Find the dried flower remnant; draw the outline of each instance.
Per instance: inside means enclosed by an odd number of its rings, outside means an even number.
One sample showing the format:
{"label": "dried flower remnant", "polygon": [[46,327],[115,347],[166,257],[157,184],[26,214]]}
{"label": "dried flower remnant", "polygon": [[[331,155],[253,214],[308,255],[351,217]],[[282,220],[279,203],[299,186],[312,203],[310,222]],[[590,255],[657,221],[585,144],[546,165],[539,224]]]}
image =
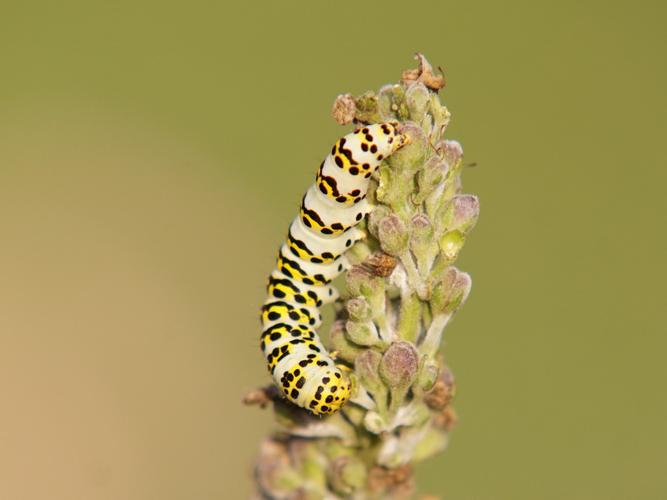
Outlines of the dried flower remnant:
{"label": "dried flower remnant", "polygon": [[351,94],[344,94],[338,96],[335,101],[332,110],[332,116],[337,123],[341,125],[347,125],[354,122],[356,110],[355,101]]}
{"label": "dried flower remnant", "polygon": [[337,364],[344,368],[352,383],[351,399],[335,414],[318,418],[282,399],[274,388],[252,392],[245,403],[263,406],[273,403],[281,430],[263,442],[256,466],[256,482],[259,498],[301,499],[306,498],[402,499],[415,498],[414,465],[439,453],[445,448],[458,417],[451,406],[456,390],[453,375],[447,367],[441,350],[444,330],[471,292],[471,276],[453,266],[479,216],[479,198],[462,192],[463,150],[458,142],[443,138],[451,116],[437,94],[445,85],[444,76],[435,71],[423,55],[417,54],[418,68],[404,71],[399,82],[356,96],[344,93],[336,98],[331,114],[340,125],[397,122],[408,143],[382,162],[368,191],[368,202],[373,208],[365,223],[366,238],[357,242],[346,255],[351,266],[345,273],[346,294],[342,305],[336,306],[337,313],[328,340]]}
{"label": "dried flower remnant", "polygon": [[416,69],[405,70],[402,75],[402,82],[408,84],[418,82],[423,83],[428,88],[435,91],[439,90],[445,86],[445,79],[443,74],[437,75],[435,74],[431,65],[421,53],[419,53],[415,56],[419,63],[419,67]]}

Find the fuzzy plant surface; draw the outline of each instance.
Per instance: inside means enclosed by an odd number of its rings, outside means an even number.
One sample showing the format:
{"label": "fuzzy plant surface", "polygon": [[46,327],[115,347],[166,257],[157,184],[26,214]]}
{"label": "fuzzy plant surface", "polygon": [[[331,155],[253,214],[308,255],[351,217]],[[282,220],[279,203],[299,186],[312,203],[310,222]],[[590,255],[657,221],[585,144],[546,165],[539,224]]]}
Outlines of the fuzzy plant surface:
{"label": "fuzzy plant surface", "polygon": [[273,386],[250,392],[244,403],[273,407],[279,429],[262,442],[255,467],[256,499],[402,499],[415,497],[414,465],[443,451],[457,418],[450,404],[455,392],[454,380],[441,352],[443,333],[455,312],[463,305],[471,289],[471,277],[453,265],[479,215],[478,197],[462,192],[463,153],[459,142],[443,138],[451,115],[438,96],[445,83],[421,54],[417,54],[419,68],[404,71],[399,82],[359,96],[339,95],[333,106],[333,117],[340,125],[377,123],[397,120],[410,143],[387,159],[377,172],[367,198],[375,205],[364,226],[369,236],[345,254],[354,266],[344,274],[347,294],[337,307],[336,317],[329,335],[329,346],[339,362],[348,366],[353,384],[352,398],[337,414],[319,418],[281,398]]}

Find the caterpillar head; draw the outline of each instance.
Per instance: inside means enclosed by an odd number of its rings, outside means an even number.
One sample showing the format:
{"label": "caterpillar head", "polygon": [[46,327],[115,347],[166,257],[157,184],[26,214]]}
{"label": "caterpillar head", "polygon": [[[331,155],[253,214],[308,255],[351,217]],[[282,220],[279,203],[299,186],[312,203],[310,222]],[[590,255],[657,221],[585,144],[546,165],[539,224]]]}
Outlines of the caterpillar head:
{"label": "caterpillar head", "polygon": [[390,155],[397,151],[397,150],[410,143],[409,136],[403,133],[402,134],[399,122],[394,121],[379,125],[381,127],[386,126],[390,131],[390,136],[395,139],[390,143],[391,149],[389,155]]}
{"label": "caterpillar head", "polygon": [[[359,147],[361,154],[358,161],[361,163],[366,162],[379,162],[383,159],[391,155],[409,142],[408,136],[401,132],[399,122],[395,121],[380,123],[365,126],[356,130],[351,138],[350,144]],[[359,143],[355,144],[355,139]]]}
{"label": "caterpillar head", "polygon": [[339,410],[349,399],[351,390],[351,383],[349,378],[340,366],[333,366],[325,370],[320,371],[316,376],[317,378],[316,382],[313,386],[313,390],[309,401],[306,408],[315,415],[332,414]]}

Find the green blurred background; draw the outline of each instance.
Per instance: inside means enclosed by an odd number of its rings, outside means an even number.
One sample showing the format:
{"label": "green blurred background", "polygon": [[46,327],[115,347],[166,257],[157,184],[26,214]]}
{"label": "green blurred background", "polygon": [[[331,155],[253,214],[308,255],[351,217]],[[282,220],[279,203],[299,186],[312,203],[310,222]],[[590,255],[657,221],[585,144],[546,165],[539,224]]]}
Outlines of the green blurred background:
{"label": "green blurred background", "polygon": [[418,49],[449,76],[443,97],[454,117],[448,135],[463,142],[467,160],[479,164],[465,173],[465,189],[481,196],[482,216],[458,264],[474,276],[473,295],[447,332],[446,356],[459,382],[456,406],[461,418],[446,454],[419,467],[420,490],[456,499],[667,499],[665,365],[665,170],[666,6],[659,1],[492,1],[287,3],[149,2],[1,2],[0,8],[0,497],[7,500],[42,499],[159,500],[245,498],[250,492],[250,466],[260,438],[273,426],[270,413],[240,406],[243,393],[269,380],[258,349],[257,311],[275,251],[321,158],[343,130],[330,119],[330,106],[338,92],[358,93],[397,80]]}

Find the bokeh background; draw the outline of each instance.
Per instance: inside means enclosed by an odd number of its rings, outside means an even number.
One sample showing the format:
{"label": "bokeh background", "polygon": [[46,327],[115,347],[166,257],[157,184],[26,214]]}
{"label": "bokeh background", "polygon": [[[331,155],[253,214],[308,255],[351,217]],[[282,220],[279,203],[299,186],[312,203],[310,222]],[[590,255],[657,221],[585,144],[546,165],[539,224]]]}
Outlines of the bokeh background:
{"label": "bokeh background", "polygon": [[251,464],[259,441],[273,426],[270,412],[241,406],[243,393],[269,380],[258,349],[257,311],[275,251],[321,158],[344,130],[330,119],[330,106],[338,92],[358,93],[397,80],[417,49],[446,71],[448,84],[442,95],[454,117],[448,135],[463,142],[467,160],[478,164],[465,173],[465,188],[481,197],[482,216],[458,264],[474,276],[473,294],[447,332],[446,356],[459,382],[456,406],[461,419],[446,454],[419,467],[420,491],[455,499],[666,499],[665,450],[667,446],[665,257],[666,3],[657,1],[502,1],[267,3],[43,0],[0,3],[0,498],[11,500],[158,500],[246,498],[249,493]]}

